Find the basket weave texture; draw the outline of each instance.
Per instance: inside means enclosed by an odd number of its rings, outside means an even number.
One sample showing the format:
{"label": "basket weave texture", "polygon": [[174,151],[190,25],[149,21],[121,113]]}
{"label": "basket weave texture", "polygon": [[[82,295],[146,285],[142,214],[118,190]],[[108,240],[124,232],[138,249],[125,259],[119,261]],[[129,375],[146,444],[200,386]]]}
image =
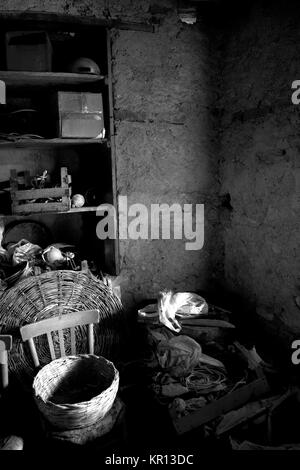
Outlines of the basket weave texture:
{"label": "basket weave texture", "polygon": [[[52,271],[36,276],[29,277],[19,282],[11,288],[4,292],[0,299],[0,334],[13,334],[13,348],[9,355],[9,364],[10,372],[16,375],[23,381],[31,382],[35,374],[31,357],[27,347],[22,343],[19,332],[19,328],[26,324],[55,316],[83,310],[95,309],[99,310],[100,317],[99,324],[94,325],[95,347],[95,354],[112,360],[119,355],[125,341],[127,328],[126,323],[126,317],[120,300],[107,285],[90,274],[82,271],[78,272],[65,270]],[[49,363],[51,359],[47,340],[45,336],[39,336],[35,341],[41,366]],[[87,353],[87,329],[84,325],[76,328],[76,354]],[[71,356],[70,335],[68,330],[64,330],[64,335],[66,354]],[[56,357],[60,357],[58,338],[54,335],[53,339]]]}
{"label": "basket weave texture", "polygon": [[113,363],[104,358],[93,355],[79,355],[77,356],[69,356],[57,359],[42,368],[35,377],[33,384],[35,398],[38,408],[48,423],[55,429],[69,430],[83,428],[92,425],[104,417],[110,410],[115,400],[119,384],[119,374]]}

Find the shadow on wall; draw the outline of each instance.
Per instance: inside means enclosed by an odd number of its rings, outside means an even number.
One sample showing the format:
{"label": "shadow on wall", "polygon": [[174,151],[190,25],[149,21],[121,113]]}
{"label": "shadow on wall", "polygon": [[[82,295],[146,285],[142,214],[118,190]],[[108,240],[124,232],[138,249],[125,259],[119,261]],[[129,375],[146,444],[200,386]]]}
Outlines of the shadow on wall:
{"label": "shadow on wall", "polygon": [[[232,210],[230,220],[222,221],[225,252],[225,279],[228,290],[242,295],[244,302],[253,305],[253,315],[257,312],[259,321],[256,334],[264,339],[265,347],[271,355],[290,362],[290,342],[300,334],[299,308],[295,302],[295,296],[299,295],[299,128],[298,108],[291,101],[291,83],[299,77],[298,63],[300,32],[300,4],[294,1],[278,2],[253,1],[247,3],[247,8],[237,7],[234,14],[227,23],[221,45],[222,55],[222,96],[219,103],[223,111],[221,123],[221,191],[230,193]],[[231,3],[233,9],[237,4]]]}

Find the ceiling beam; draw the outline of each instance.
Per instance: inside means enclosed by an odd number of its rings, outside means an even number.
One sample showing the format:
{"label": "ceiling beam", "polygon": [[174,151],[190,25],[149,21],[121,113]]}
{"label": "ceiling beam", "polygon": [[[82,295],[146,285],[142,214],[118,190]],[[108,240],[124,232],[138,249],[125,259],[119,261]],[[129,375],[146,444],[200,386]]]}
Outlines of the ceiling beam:
{"label": "ceiling beam", "polygon": [[50,29],[54,30],[71,29],[73,30],[102,27],[130,30],[149,32],[154,32],[154,26],[150,23],[128,22],[117,19],[95,18],[95,17],[60,14],[44,12],[35,12],[19,11],[0,11],[0,23],[5,26],[5,29],[28,29]]}

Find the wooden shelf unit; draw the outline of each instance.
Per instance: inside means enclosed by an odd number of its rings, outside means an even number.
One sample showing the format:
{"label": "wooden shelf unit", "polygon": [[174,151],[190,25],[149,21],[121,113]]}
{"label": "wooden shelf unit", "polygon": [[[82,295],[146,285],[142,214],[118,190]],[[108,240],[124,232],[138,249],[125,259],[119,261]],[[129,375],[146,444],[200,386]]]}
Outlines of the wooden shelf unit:
{"label": "wooden shelf unit", "polygon": [[[82,186],[82,195],[89,184],[99,184],[101,192],[104,179],[108,182],[109,190],[104,182],[103,196],[112,197],[112,203],[116,206],[116,200],[114,122],[111,61],[111,39],[109,29],[104,30],[105,25],[92,24],[90,29],[87,24],[82,25],[79,17],[77,25],[76,20],[56,29],[55,24],[47,21],[45,25],[40,21],[40,15],[33,15],[30,24],[30,30],[42,30],[75,31],[79,33],[85,42],[90,41],[90,34],[96,34],[99,40],[91,43],[95,57],[102,57],[104,61],[100,67],[101,73],[104,69],[104,75],[57,72],[35,72],[0,70],[0,79],[5,82],[8,95],[19,97],[31,95],[38,99],[40,95],[47,97],[48,91],[88,91],[102,93],[104,98],[105,108],[104,112],[106,135],[106,139],[88,138],[23,138],[16,133],[16,137],[7,135],[4,129],[2,141],[0,132],[0,166],[5,165],[6,170],[2,175],[6,175],[8,163],[6,153],[18,148],[18,152],[14,158],[14,167],[22,171],[21,165],[27,166],[25,156],[31,151],[39,159],[42,154],[44,159],[51,158],[55,165],[60,166],[60,156],[64,159],[63,165],[68,167],[67,159],[71,159],[70,166],[74,166],[73,158],[74,154],[80,163],[76,170],[77,185],[80,189],[80,178],[84,178]],[[68,233],[79,226],[75,214],[82,215],[80,226],[87,227],[78,233],[86,240],[91,240],[91,232],[96,240],[91,242],[98,245],[104,262],[103,269],[112,274],[117,274],[119,270],[119,249],[117,240],[100,241],[96,236],[96,226],[93,221],[93,214],[96,215],[98,206],[86,206],[79,208],[71,208],[65,211],[43,211],[26,214],[1,214],[5,210],[0,210],[0,216],[8,223],[32,218],[51,223],[52,228],[56,228],[56,223],[51,222],[48,215],[58,222],[60,237],[64,232],[61,228],[64,222],[63,215],[67,216],[66,226]],[[15,24],[13,14],[9,24],[3,30],[26,29],[26,24],[17,14]],[[37,169],[31,168],[31,171],[41,171],[47,166]],[[87,165],[91,165],[91,169],[89,174]],[[93,252],[93,246],[87,247]],[[99,148],[99,161],[97,156]],[[1,65],[2,69],[6,66]]]}

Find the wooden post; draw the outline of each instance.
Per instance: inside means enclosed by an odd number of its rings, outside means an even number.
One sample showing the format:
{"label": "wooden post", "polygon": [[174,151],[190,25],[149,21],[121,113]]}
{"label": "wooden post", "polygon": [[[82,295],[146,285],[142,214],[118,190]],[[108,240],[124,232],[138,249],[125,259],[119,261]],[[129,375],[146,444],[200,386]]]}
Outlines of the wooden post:
{"label": "wooden post", "polygon": [[18,190],[18,183],[17,176],[17,172],[15,169],[11,169],[10,174],[10,185],[11,203],[12,213],[14,213],[14,211],[15,207],[19,205],[19,201],[15,201],[15,194]]}
{"label": "wooden post", "polygon": [[89,354],[94,354],[94,333],[93,324],[89,324],[88,327],[88,342]]}
{"label": "wooden post", "polygon": [[0,352],[0,358],[1,372],[1,376],[2,388],[5,389],[8,385],[8,358],[7,351],[5,350]]}
{"label": "wooden post", "polygon": [[8,335],[0,335],[0,357],[1,375],[1,379],[2,387],[3,389],[7,388],[8,384],[8,356],[7,351],[11,350],[12,344],[12,336]]}
{"label": "wooden post", "polygon": [[[114,106],[113,83],[112,58],[112,49],[111,32],[107,29],[107,56],[108,78],[107,77],[109,100],[109,114],[110,134],[111,156],[112,180],[113,204],[115,208],[117,215],[116,237],[113,241],[108,239],[104,241],[110,249],[110,244],[113,244],[113,254],[114,258],[112,267],[114,270],[116,275],[118,275],[120,271],[120,263],[119,232],[118,215],[117,180],[116,153],[115,131],[114,116]],[[106,250],[111,254],[111,249]]]}
{"label": "wooden post", "polygon": [[69,210],[71,206],[70,193],[70,189],[69,185],[71,180],[68,174],[68,171],[66,167],[61,167],[61,187],[69,190],[67,195],[62,196],[62,201],[64,208],[64,210]]}

